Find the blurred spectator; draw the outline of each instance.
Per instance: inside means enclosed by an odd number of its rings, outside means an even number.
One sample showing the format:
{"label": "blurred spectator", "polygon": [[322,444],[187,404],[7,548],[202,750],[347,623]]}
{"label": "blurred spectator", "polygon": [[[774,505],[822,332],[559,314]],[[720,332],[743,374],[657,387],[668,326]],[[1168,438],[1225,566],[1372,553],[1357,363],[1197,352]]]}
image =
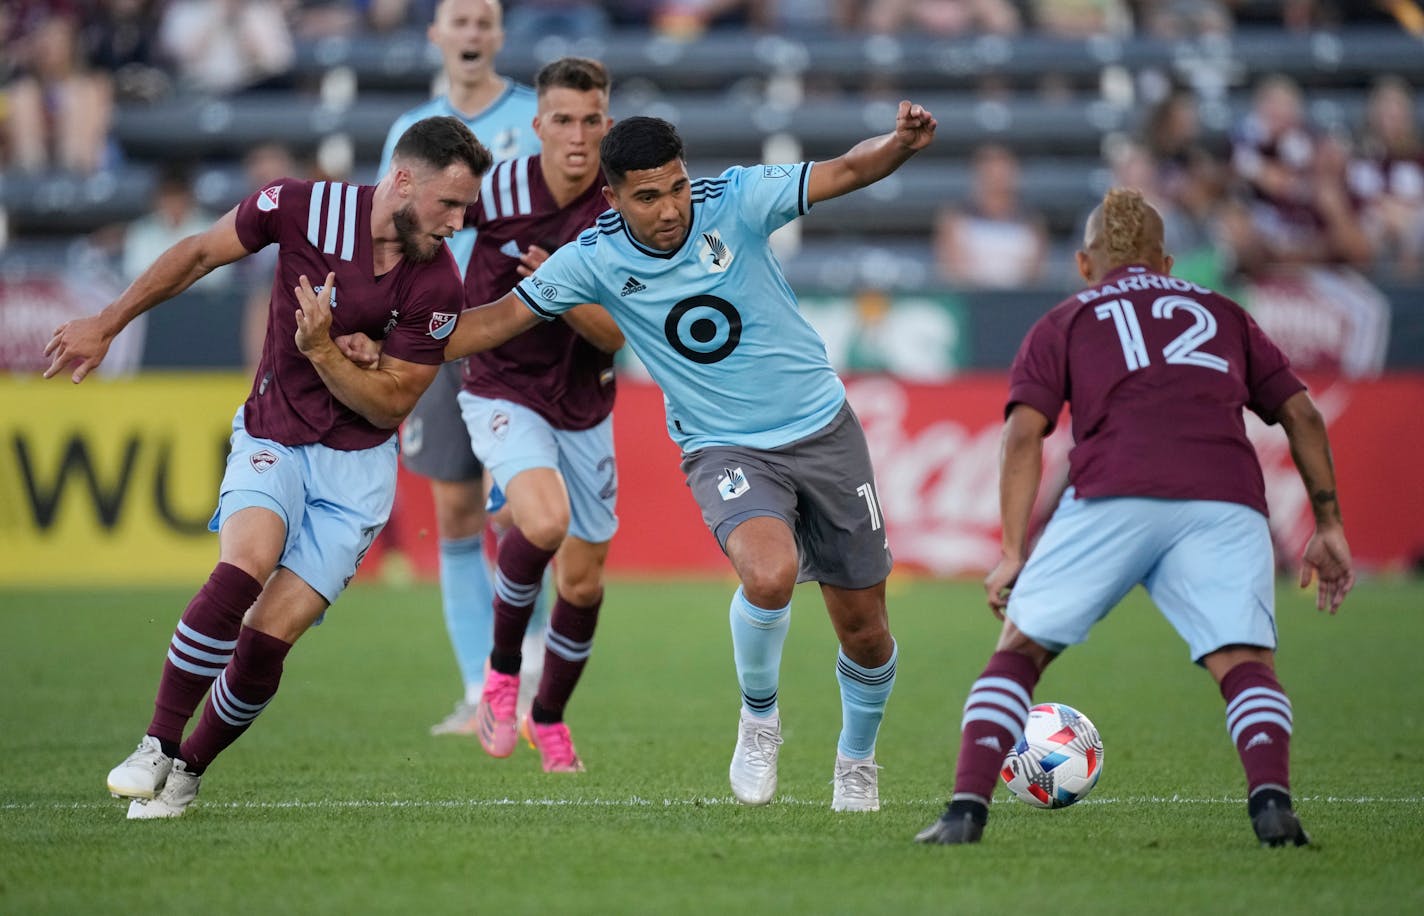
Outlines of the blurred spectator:
{"label": "blurred spectator", "polygon": [[162,49],[176,61],[180,79],[185,87],[200,91],[221,94],[268,84],[280,85],[294,61],[295,50],[282,7],[276,0],[172,0],[163,19],[160,38]]}
{"label": "blurred spectator", "polygon": [[1209,35],[1229,35],[1235,26],[1230,10],[1220,0],[1141,0],[1136,4],[1138,29],[1142,34],[1168,40],[1192,38]]}
{"label": "blurred spectator", "polygon": [[1349,164],[1348,181],[1352,196],[1361,203],[1364,228],[1375,247],[1377,260],[1403,277],[1419,277],[1424,259],[1424,148],[1415,119],[1414,96],[1408,84],[1395,76],[1379,80],[1371,91],[1364,130],[1357,154]]}
{"label": "blurred spectator", "polygon": [[[164,165],[156,183],[150,212],[131,223],[124,232],[121,261],[121,270],[125,284],[131,282],[168,248],[185,237],[204,231],[210,226],[215,217],[200,210],[196,200],[188,167],[178,164]],[[229,283],[229,272],[219,270],[208,274],[194,283],[192,289],[221,289]]]}
{"label": "blurred spectator", "polygon": [[1022,29],[1022,21],[1017,7],[1009,0],[867,0],[861,22],[865,30],[883,34],[910,32],[943,36],[975,34],[1017,34]]}
{"label": "blurred spectator", "polygon": [[6,82],[5,99],[9,111],[5,123],[9,165],[30,173],[56,167],[83,174],[95,172],[107,163],[112,89],[106,74],[93,72],[84,60],[79,41],[78,25],[81,8],[72,0],[7,0],[3,16],[3,45],[5,52],[0,68]]}
{"label": "blurred spectator", "polygon": [[1018,159],[1010,149],[995,144],[979,147],[973,155],[971,200],[967,207],[947,209],[936,218],[934,244],[936,262],[941,275],[950,282],[963,287],[1003,289],[1032,284],[1042,278],[1046,264],[1047,243],[1043,218],[1025,208],[1020,196]]}
{"label": "blurred spectator", "polygon": [[609,29],[609,18],[602,4],[588,0],[511,0],[505,7],[503,16],[504,30],[508,39],[516,43],[530,43],[549,35],[557,35],[569,38],[599,37]]}
{"label": "blurred spectator", "polygon": [[[1215,203],[1204,194],[1192,201],[1201,205],[1200,211],[1184,205],[1172,184],[1176,171],[1155,158],[1147,146],[1126,140],[1114,146],[1109,155],[1112,175],[1111,187],[1137,188],[1164,219],[1166,249],[1175,259],[1173,273],[1213,289],[1224,289],[1222,262],[1214,234]],[[1077,224],[1084,225],[1087,215],[1086,211]]]}
{"label": "blurred spectator", "polygon": [[[242,334],[242,347],[245,365],[254,371],[260,356],[266,331],[277,262],[277,246],[270,245],[233,265],[236,272],[236,281],[243,299]],[[253,147],[244,158],[243,165],[246,181],[246,194],[262,189],[284,177],[299,177],[295,162],[289,150],[280,143],[272,142]]]}
{"label": "blurred spectator", "polygon": [[1252,110],[1234,131],[1231,162],[1241,193],[1238,205],[1228,209],[1225,226],[1240,269],[1249,272],[1278,263],[1327,263],[1368,264],[1372,246],[1352,206],[1345,185],[1345,151],[1338,141],[1314,131],[1306,121],[1300,90],[1293,81],[1280,75],[1264,78],[1254,94]]}
{"label": "blurred spectator", "polygon": [[1144,152],[1152,161],[1154,191],[1198,231],[1203,231],[1215,218],[1226,193],[1226,176],[1224,164],[1209,148],[1203,134],[1196,95],[1187,88],[1174,88],[1148,114],[1142,141]]}
{"label": "blurred spectator", "polygon": [[1029,0],[1028,5],[1032,22],[1038,30],[1053,36],[1068,38],[1084,38],[1099,35],[1127,35],[1133,30],[1132,14],[1124,0]]}
{"label": "blurred spectator", "polygon": [[159,27],[162,19],[161,0],[98,0],[97,6],[85,19],[82,36],[90,61],[94,67],[109,74],[118,100],[151,102],[166,94],[171,87],[171,79],[165,70],[158,43]]}

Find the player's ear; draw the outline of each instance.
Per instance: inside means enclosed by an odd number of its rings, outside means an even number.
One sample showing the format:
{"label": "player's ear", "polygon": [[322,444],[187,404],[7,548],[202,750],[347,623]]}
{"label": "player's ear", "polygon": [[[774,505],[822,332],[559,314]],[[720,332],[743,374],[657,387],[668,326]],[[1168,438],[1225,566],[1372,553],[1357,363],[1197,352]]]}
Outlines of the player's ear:
{"label": "player's ear", "polygon": [[604,185],[602,188],[603,195],[610,208],[621,211],[619,206],[618,197],[614,189],[609,185]]}
{"label": "player's ear", "polygon": [[1170,274],[1175,262],[1173,257],[1169,254],[1165,254],[1163,257],[1163,268],[1162,273],[1166,274]]}
{"label": "player's ear", "polygon": [[1078,250],[1075,256],[1077,269],[1084,281],[1090,284],[1095,282],[1092,263],[1090,256],[1085,250]]}

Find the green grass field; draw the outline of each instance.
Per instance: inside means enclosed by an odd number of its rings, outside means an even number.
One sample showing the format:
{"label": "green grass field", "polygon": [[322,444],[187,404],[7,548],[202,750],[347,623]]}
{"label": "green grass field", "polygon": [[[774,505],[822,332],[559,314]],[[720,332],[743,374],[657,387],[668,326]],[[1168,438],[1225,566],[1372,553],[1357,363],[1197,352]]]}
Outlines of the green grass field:
{"label": "green grass field", "polygon": [[726,779],[738,707],[726,617],[728,582],[616,582],[610,588],[595,654],[568,717],[588,773],[546,776],[526,746],[503,762],[485,757],[473,739],[427,736],[459,687],[433,588],[355,587],[289,657],[281,692],[253,729],[210,769],[197,804],[180,821],[131,823],[103,788],[104,773],[131,749],[147,722],[164,649],[188,591],[0,591],[0,913],[171,913],[1001,913],[1017,911],[1152,913],[1424,913],[1424,708],[1417,648],[1424,639],[1424,583],[1366,581],[1335,620],[1316,614],[1308,595],[1283,586],[1278,613],[1284,651],[1278,666],[1295,706],[1294,781],[1298,808],[1317,842],[1307,850],[1258,849],[1240,801],[1244,783],[1214,687],[1139,592],[1046,674],[1036,698],[1067,702],[1090,714],[1105,738],[1105,774],[1090,800],[1064,811],[1040,812],[999,796],[982,846],[921,848],[910,837],[941,810],[963,698],[997,631],[973,583],[892,582],[891,616],[901,648],[899,676],[879,743],[883,810],[877,815],[832,815],[829,781],[839,720],[832,635],[815,589],[798,591],[780,690],[785,732],[778,801],[752,810],[733,804]]}

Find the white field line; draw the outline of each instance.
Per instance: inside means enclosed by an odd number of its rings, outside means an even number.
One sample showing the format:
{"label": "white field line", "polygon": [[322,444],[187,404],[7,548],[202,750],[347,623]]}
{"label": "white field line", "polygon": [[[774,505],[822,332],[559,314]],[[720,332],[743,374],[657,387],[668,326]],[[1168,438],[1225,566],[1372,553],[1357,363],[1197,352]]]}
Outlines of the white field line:
{"label": "white field line", "polygon": [[[525,798],[428,800],[386,799],[255,801],[197,801],[198,806],[213,809],[254,810],[303,809],[328,810],[438,809],[527,808],[654,808],[739,807],[732,797],[652,798],[630,796],[623,798]],[[1172,804],[1191,805],[1244,804],[1244,799],[1237,797],[1187,797],[1175,795],[1091,798],[1081,801],[1082,805],[1157,805]],[[1383,797],[1377,796],[1294,796],[1295,804],[1371,805],[1380,804],[1424,804],[1424,796]],[[0,803],[0,811],[77,810],[106,809],[126,803],[120,799],[105,802],[45,803]],[[903,808],[931,808],[945,804],[943,798],[911,800],[881,800],[882,807]],[[772,805],[785,806],[829,807],[829,798],[807,799],[777,796]],[[1012,803],[1011,799],[995,799],[996,804]]]}

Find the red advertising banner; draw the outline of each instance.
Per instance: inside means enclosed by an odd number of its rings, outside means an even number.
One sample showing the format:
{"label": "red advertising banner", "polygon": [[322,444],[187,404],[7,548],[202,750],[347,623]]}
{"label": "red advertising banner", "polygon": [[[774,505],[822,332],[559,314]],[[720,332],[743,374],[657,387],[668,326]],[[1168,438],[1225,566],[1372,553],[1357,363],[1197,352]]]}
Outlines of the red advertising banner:
{"label": "red advertising banner", "polygon": [[[997,465],[1006,375],[996,373],[963,377],[943,384],[911,384],[885,375],[848,380],[849,397],[868,435],[891,546],[900,570],[945,576],[981,574],[997,560],[999,539]],[[1402,375],[1367,381],[1312,379],[1311,391],[1329,426],[1339,479],[1338,486],[1352,548],[1362,568],[1402,570],[1424,556],[1424,475],[1419,456],[1424,453],[1424,375]],[[730,571],[690,496],[678,467],[680,455],[665,433],[661,393],[651,384],[621,381],[615,418],[619,471],[619,530],[610,552],[609,571],[619,574],[716,574]],[[1312,528],[1310,510],[1282,432],[1248,417],[1250,434],[1263,462],[1273,532],[1283,565],[1293,567]],[[437,565],[433,515],[425,482],[403,472],[395,516],[365,566],[380,568],[380,550],[399,546],[419,576],[433,575]],[[1070,441],[1066,424],[1047,441],[1041,502],[1050,505],[1064,481]]]}

